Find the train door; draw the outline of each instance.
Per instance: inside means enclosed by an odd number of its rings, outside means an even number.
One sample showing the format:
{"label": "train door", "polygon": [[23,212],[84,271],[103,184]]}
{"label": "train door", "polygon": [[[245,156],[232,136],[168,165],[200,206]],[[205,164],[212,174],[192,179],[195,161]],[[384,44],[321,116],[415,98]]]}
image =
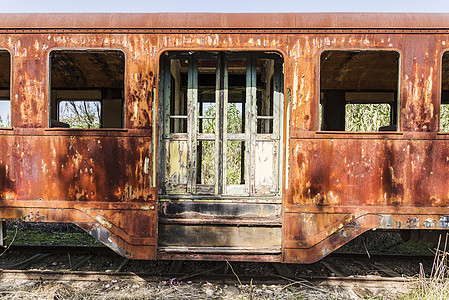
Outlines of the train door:
{"label": "train door", "polygon": [[280,257],[281,249],[281,191],[280,186],[282,109],[283,105],[282,82],[282,58],[278,53],[256,52],[167,52],[162,56],[161,63],[161,128],[159,160],[159,257],[185,258],[189,255],[206,255],[225,254],[231,256],[251,255]]}

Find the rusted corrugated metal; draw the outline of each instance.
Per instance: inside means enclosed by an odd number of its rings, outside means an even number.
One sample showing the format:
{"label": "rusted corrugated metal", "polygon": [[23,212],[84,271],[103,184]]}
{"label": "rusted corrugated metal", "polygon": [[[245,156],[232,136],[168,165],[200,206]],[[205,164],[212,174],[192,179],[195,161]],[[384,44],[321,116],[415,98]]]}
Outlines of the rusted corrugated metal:
{"label": "rusted corrugated metal", "polygon": [[[312,262],[324,256],[364,231],[374,228],[415,228],[446,228],[444,216],[449,214],[449,189],[445,181],[449,174],[448,135],[437,133],[440,101],[441,56],[449,43],[449,34],[378,33],[367,28],[449,28],[449,15],[389,14],[357,15],[350,14],[218,15],[176,15],[168,14],[146,15],[52,15],[49,22],[49,15],[0,15],[0,28],[133,28],[241,28],[234,31],[203,34],[173,32],[162,34],[148,33],[50,32],[19,34],[4,32],[0,35],[0,48],[10,51],[12,59],[11,97],[14,129],[0,129],[0,196],[1,218],[31,221],[75,222],[121,254],[135,258],[156,259],[157,231],[157,189],[154,175],[158,170],[156,156],[158,119],[153,119],[156,115],[159,66],[159,55],[166,50],[280,51],[284,58],[284,116],[283,221],[282,225],[283,255],[252,255],[230,256],[225,258],[299,262]],[[399,132],[390,134],[318,133],[320,55],[324,50],[394,50],[400,54],[400,100]],[[117,49],[125,52],[125,101],[124,130],[77,130],[49,129],[49,54],[53,49]],[[257,28],[288,29],[303,28],[332,28],[333,32],[298,34],[266,32],[249,34],[244,30]],[[167,253],[159,258],[219,259],[223,254]],[[336,28],[365,28],[367,33],[335,33]],[[406,227],[407,222],[419,225]]]}

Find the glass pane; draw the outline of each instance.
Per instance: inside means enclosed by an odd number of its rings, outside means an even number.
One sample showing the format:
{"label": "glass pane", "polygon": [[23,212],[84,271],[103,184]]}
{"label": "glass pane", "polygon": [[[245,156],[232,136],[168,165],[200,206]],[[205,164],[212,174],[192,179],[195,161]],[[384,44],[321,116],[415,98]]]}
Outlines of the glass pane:
{"label": "glass pane", "polygon": [[197,155],[198,161],[197,168],[197,184],[214,185],[216,176],[215,173],[215,141],[198,141],[197,146]]}
{"label": "glass pane", "polygon": [[99,128],[101,120],[101,101],[59,101],[59,114],[58,121],[67,124],[71,128]]}
{"label": "glass pane", "polygon": [[378,131],[382,127],[390,125],[391,116],[391,105],[384,103],[382,104],[346,104],[345,109],[346,109],[345,116],[345,131],[364,132],[369,132]]}
{"label": "glass pane", "polygon": [[[170,116],[187,116],[187,99],[188,67],[188,60],[184,59],[172,59],[170,62],[171,84],[170,99]],[[187,133],[187,119],[174,118],[170,120],[170,133]]]}
{"label": "glass pane", "polygon": [[227,108],[228,118],[227,133],[244,133],[245,131],[246,88],[246,70],[247,66],[246,59],[230,59],[228,62],[228,106]]}
{"label": "glass pane", "polygon": [[0,100],[0,127],[11,127],[11,123],[10,114],[11,111],[10,102],[9,100]]}
{"label": "glass pane", "polygon": [[244,172],[245,174],[245,147],[243,141],[227,141],[227,159],[226,164],[227,162],[226,173],[226,185],[237,185],[245,183]]}
{"label": "glass pane", "polygon": [[258,193],[269,193],[274,187],[274,179],[275,153],[274,142],[256,142],[255,149],[255,188]]}

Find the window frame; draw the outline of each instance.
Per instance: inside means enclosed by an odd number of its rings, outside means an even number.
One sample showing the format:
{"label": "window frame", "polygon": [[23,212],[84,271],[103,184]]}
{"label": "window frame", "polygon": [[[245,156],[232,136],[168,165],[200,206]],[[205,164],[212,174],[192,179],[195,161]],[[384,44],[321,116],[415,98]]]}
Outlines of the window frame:
{"label": "window frame", "polygon": [[[127,56],[125,50],[118,48],[76,48],[70,47],[72,48],[52,48],[48,53],[48,100],[48,129],[55,130],[89,130],[91,131],[126,130],[126,92],[127,62]],[[98,97],[74,98],[54,98],[54,108],[52,96],[53,92],[52,85],[52,54],[55,52],[68,52],[89,53],[96,52],[100,53],[109,52],[120,52],[123,57],[123,82],[121,104],[121,114],[120,119],[121,127],[103,127],[103,105],[105,100],[103,96]],[[87,128],[55,126],[52,122],[56,121],[58,124],[60,115],[59,108],[59,103],[62,101],[99,101],[101,106],[101,111],[100,128]],[[88,89],[78,90],[82,92],[89,91],[96,91],[102,94],[101,88],[86,88]],[[56,116],[56,119],[52,119],[53,112]],[[64,90],[55,90],[59,92]],[[76,90],[74,89],[66,89],[69,90]]]}
{"label": "window frame", "polygon": [[[317,53],[317,65],[319,77],[317,86],[318,102],[318,107],[317,111],[318,117],[318,128],[317,133],[336,133],[359,134],[387,134],[400,132],[400,101],[401,67],[402,52],[398,49],[388,49],[382,48],[378,49],[354,48],[342,48],[344,49],[327,48]],[[322,55],[327,52],[393,52],[397,54],[398,65],[397,70],[397,86],[395,91],[390,93],[394,93],[394,99],[393,103],[389,102],[363,101],[351,101],[345,100],[345,106],[348,104],[386,104],[390,105],[390,125],[384,127],[395,127],[395,130],[360,131],[332,130],[327,129],[325,130],[322,129],[322,122],[324,112],[321,108],[321,103],[324,98],[322,89],[321,88],[321,77],[322,67],[321,69]],[[358,91],[350,90],[344,90],[345,94]],[[381,93],[387,92],[384,90],[378,92]],[[396,120],[395,124],[392,123]],[[363,94],[366,91],[362,91]]]}

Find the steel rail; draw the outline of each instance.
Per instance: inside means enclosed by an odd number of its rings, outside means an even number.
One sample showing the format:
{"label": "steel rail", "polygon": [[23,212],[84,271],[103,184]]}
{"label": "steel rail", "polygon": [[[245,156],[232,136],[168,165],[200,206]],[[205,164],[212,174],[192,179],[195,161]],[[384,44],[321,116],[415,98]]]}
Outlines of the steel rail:
{"label": "steel rail", "polygon": [[[21,251],[27,251],[50,252],[69,252],[84,253],[88,252],[97,253],[103,253],[117,255],[117,254],[107,247],[102,245],[98,246],[68,245],[28,245],[19,244],[15,245],[11,245],[8,250]],[[427,255],[405,254],[384,253],[380,254],[376,253],[370,253],[368,257],[368,253],[346,252],[334,252],[325,257],[330,258],[347,258],[370,259],[419,259],[433,259],[435,255],[431,254]]]}
{"label": "steel rail", "polygon": [[[113,280],[129,282],[159,282],[180,277],[190,280],[194,279],[202,281],[226,283],[241,283],[245,284],[250,282],[257,283],[283,284],[312,285],[317,287],[324,286],[358,287],[383,288],[393,287],[397,288],[399,285],[410,286],[416,283],[412,278],[402,277],[359,276],[355,277],[334,277],[316,276],[289,278],[276,275],[254,276],[248,275],[236,276],[232,274],[202,274],[198,275],[194,274],[190,275],[180,274],[175,275],[171,274],[158,274],[144,273],[122,272],[73,271],[33,270],[0,270],[0,280],[7,280],[49,281],[100,281],[104,282]],[[181,281],[174,280],[174,284],[180,284]]]}

